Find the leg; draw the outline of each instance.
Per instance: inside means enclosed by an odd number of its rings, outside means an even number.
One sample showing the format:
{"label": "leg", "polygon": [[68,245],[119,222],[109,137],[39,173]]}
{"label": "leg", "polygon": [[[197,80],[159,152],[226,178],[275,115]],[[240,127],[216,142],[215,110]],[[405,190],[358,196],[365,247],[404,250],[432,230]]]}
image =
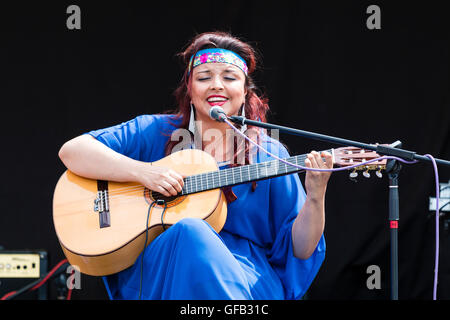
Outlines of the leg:
{"label": "leg", "polygon": [[[146,249],[144,259],[142,286],[142,297],[146,299],[178,299],[182,300],[193,299],[252,299],[244,270],[225,245],[218,234],[204,221],[200,219],[188,218],[180,221],[171,227],[151,243]],[[117,275],[118,298],[137,299],[139,292],[141,256],[140,255],[135,264]]]}

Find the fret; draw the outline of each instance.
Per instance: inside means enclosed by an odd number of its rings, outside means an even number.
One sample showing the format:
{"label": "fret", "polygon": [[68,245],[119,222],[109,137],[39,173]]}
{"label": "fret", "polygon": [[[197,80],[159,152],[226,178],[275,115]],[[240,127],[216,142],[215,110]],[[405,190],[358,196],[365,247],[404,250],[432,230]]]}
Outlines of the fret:
{"label": "fret", "polygon": [[229,182],[230,184],[234,184],[234,168],[230,168],[229,177],[230,181]]}
{"label": "fret", "polygon": [[300,157],[296,157],[298,158],[298,161],[300,161],[299,165],[304,166],[305,165],[304,160],[303,158],[303,161]]}
{"label": "fret", "polygon": [[220,187],[224,184],[222,182],[222,176],[220,176],[224,174],[223,173],[222,171],[224,170],[219,170],[218,173],[218,187]]}
{"label": "fret", "polygon": [[271,168],[273,168],[273,173],[270,175],[278,175],[280,162],[281,161],[275,160],[273,162],[272,160]]}
{"label": "fret", "polygon": [[182,195],[187,193],[188,192],[188,188],[187,183],[188,183],[188,179],[187,177],[184,181],[184,187],[183,185],[181,193]]}
{"label": "fret", "polygon": [[[215,171],[213,174],[213,184],[214,188],[219,187],[220,185],[220,171]],[[216,177],[217,182],[215,182],[214,178]]]}
{"label": "fret", "polygon": [[274,165],[275,175],[278,175],[280,173],[281,169],[281,164],[284,164],[278,160],[275,160]]}
{"label": "fret", "polygon": [[210,187],[207,188],[209,189],[214,189],[215,186],[214,181],[214,176],[215,172],[214,171],[210,173],[211,180],[209,181],[210,183]]}
{"label": "fret", "polygon": [[[290,172],[294,170],[296,170],[296,168],[291,165],[287,164],[286,165],[287,167],[286,172]],[[293,161],[294,163],[293,158],[287,158],[284,160],[290,163],[293,163]]]}
{"label": "fret", "polygon": [[221,181],[221,185],[224,186],[228,185],[228,179],[227,175],[228,169],[223,169],[225,170],[221,170],[222,174]]}
{"label": "fret", "polygon": [[250,165],[247,165],[248,180],[252,180],[252,178],[250,172]]}
{"label": "fret", "polygon": [[213,171],[212,173],[211,171],[210,177],[211,175],[210,188],[210,189],[214,189],[215,188],[214,179],[215,171]]}
{"label": "fret", "polygon": [[200,179],[200,186],[199,190],[203,190],[203,186],[204,176],[202,173],[199,177],[200,177],[199,181]]}
{"label": "fret", "polygon": [[[291,171],[293,167],[290,165],[285,163],[285,168],[286,166],[285,173],[287,173]],[[292,159],[291,158],[288,158],[284,159],[284,160],[290,163],[294,162],[290,160]]]}
{"label": "fret", "polygon": [[233,171],[232,175],[233,177],[233,183],[236,183],[235,172],[236,174],[236,169],[235,168],[237,167],[233,168],[232,172]]}
{"label": "fret", "polygon": [[240,170],[240,182],[243,182],[242,175],[242,166],[238,167],[240,168],[239,172]]}
{"label": "fret", "polygon": [[275,164],[276,166],[276,161],[270,161],[268,165],[268,170],[269,168],[268,175],[269,176],[277,175],[276,174],[276,169]]}
{"label": "fret", "polygon": [[274,166],[274,161],[270,161],[269,163],[268,161],[267,168],[267,175],[268,177],[273,175],[275,174],[275,170],[273,164]]}
{"label": "fret", "polygon": [[260,178],[264,178],[265,177],[264,172],[265,167],[265,163],[261,163],[260,168],[260,173],[259,171],[260,177]]}
{"label": "fret", "polygon": [[221,172],[221,170],[218,170],[217,175],[217,180],[216,185],[219,187],[223,186],[222,185]]}

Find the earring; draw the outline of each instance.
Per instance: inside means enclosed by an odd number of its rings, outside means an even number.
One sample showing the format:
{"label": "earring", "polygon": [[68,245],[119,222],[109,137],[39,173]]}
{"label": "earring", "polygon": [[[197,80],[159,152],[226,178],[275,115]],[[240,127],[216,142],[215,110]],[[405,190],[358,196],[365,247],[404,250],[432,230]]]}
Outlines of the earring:
{"label": "earring", "polygon": [[[241,117],[245,118],[245,103],[243,103],[241,109],[242,110],[240,116],[243,116]],[[240,131],[244,133],[247,129],[247,125],[245,124],[241,127]]]}
{"label": "earring", "polygon": [[195,134],[195,119],[194,108],[192,102],[190,104],[191,111],[190,112],[190,118],[189,125],[188,129],[194,134]]}

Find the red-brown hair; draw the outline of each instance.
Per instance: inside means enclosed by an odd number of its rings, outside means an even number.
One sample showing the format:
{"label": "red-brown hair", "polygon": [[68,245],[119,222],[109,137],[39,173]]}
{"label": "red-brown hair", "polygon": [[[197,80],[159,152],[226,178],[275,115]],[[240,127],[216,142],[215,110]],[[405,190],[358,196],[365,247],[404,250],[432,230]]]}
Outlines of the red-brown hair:
{"label": "red-brown hair", "polygon": [[[236,53],[245,60],[248,68],[248,75],[246,76],[245,85],[247,92],[245,99],[245,118],[266,122],[266,115],[269,109],[268,104],[268,99],[262,95],[257,94],[258,88],[256,87],[252,78],[252,74],[257,68],[257,54],[253,47],[245,42],[230,34],[225,32],[208,32],[196,35],[187,46],[186,49],[178,54],[184,66],[185,70],[179,86],[174,93],[176,99],[177,109],[171,113],[176,115],[176,118],[181,118],[181,121],[177,127],[187,129],[189,124],[190,116],[190,87],[191,78],[189,73],[188,66],[191,57],[201,50],[209,48],[220,48],[232,51]],[[165,151],[168,156],[178,141],[172,141],[169,138]],[[245,149],[245,162],[249,164],[248,157],[249,146],[246,140]],[[234,160],[232,166],[238,165]],[[237,154],[234,155],[236,160]]]}

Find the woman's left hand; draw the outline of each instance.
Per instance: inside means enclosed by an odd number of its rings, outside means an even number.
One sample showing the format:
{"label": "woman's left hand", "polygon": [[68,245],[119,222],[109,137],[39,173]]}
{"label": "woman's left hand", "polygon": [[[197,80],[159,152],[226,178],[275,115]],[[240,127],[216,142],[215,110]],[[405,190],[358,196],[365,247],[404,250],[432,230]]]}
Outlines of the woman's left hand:
{"label": "woman's left hand", "polygon": [[[312,199],[320,200],[324,198],[328,181],[331,175],[331,172],[315,171],[311,171],[307,170],[305,181],[305,185],[307,196]],[[333,159],[331,154],[327,152],[323,152],[320,154],[315,151],[310,152],[305,160],[305,166],[309,168],[328,169],[333,169]],[[323,157],[325,161],[321,158]]]}

